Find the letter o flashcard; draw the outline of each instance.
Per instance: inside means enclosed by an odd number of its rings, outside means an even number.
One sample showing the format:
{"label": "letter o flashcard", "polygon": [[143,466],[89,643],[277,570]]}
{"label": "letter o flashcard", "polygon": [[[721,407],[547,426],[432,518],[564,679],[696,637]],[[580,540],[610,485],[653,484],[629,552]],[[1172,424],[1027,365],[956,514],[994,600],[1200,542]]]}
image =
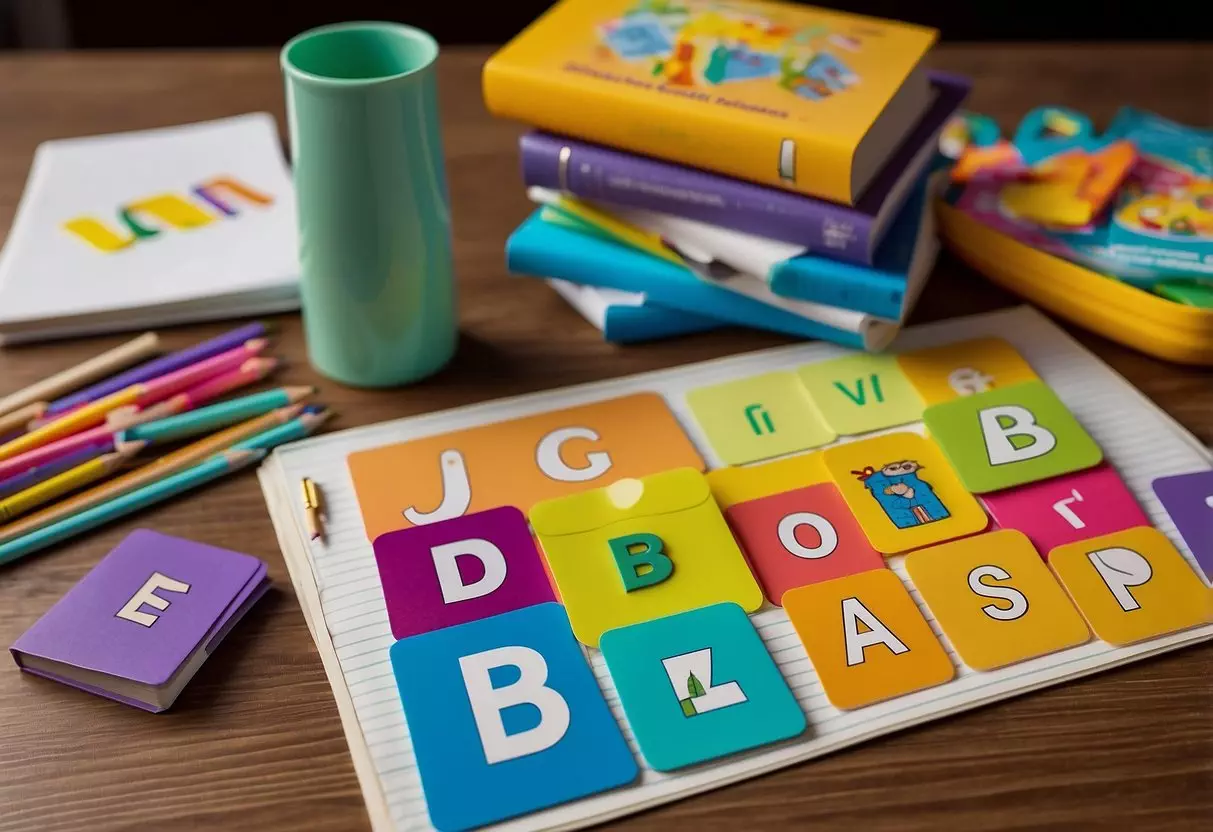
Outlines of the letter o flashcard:
{"label": "letter o flashcard", "polygon": [[1103,461],[1102,451],[1052,390],[1039,380],[959,398],[927,408],[923,420],[932,439],[938,443],[969,491],[981,495],[1093,467]]}
{"label": "letter o flashcard", "polygon": [[517,508],[505,506],[478,513],[383,534],[373,542],[393,637],[398,639],[554,600],[555,596],[524,516]]}
{"label": "letter o flashcard", "polygon": [[558,604],[547,603],[399,640],[391,649],[391,660],[432,824],[444,832],[473,829],[631,783],[639,772],[635,761]]}

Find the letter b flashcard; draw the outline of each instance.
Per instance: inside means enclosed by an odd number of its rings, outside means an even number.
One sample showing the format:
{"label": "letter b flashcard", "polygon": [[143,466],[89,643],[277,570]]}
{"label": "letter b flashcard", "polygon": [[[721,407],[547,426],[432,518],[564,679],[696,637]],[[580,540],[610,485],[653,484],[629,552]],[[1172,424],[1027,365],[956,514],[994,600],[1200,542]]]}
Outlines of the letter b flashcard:
{"label": "letter b flashcard", "polygon": [[376,539],[374,548],[393,636],[398,639],[554,600],[555,596],[523,514],[514,507],[505,506],[436,523],[387,533]]}
{"label": "letter b flashcard", "polygon": [[960,398],[930,407],[922,415],[931,438],[938,443],[970,492],[980,494],[1001,490],[1093,467],[1102,461],[1102,451],[1052,390],[1038,380]]}
{"label": "letter b flashcard", "polygon": [[391,659],[432,823],[443,832],[472,829],[621,786],[634,781],[638,767],[571,632],[566,614],[558,604],[547,603],[400,640],[391,648]]}

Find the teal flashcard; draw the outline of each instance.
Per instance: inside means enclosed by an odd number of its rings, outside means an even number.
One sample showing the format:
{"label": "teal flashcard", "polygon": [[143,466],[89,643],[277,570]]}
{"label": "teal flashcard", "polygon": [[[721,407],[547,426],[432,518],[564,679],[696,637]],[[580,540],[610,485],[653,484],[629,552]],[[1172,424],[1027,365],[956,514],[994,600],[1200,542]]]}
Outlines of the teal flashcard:
{"label": "teal flashcard", "polygon": [[600,646],[625,713],[646,762],[657,771],[669,771],[797,736],[805,730],[806,717],[743,609],[734,603],[722,603],[612,630],[602,636]]}
{"label": "teal flashcard", "polygon": [[432,824],[444,832],[476,828],[628,784],[637,777],[637,765],[575,639],[563,606],[549,602],[402,639],[391,648],[391,659]]}
{"label": "teal flashcard", "polygon": [[902,371],[894,355],[876,355],[861,354],[802,366],[796,371],[829,428],[840,435],[856,435],[915,422],[921,418],[923,402],[908,378]]}
{"label": "teal flashcard", "polygon": [[1093,467],[1102,461],[1101,449],[1050,388],[1040,381],[1032,381],[956,399],[929,407],[923,414],[923,420],[931,437],[942,449],[970,493],[982,494],[1007,489]]}

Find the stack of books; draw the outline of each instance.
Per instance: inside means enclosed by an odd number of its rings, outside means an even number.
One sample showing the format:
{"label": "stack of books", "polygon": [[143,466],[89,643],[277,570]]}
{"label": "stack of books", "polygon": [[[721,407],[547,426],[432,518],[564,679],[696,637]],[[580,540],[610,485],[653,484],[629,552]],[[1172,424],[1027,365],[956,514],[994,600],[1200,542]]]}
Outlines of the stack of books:
{"label": "stack of books", "polygon": [[932,215],[940,133],[969,92],[967,80],[925,70],[923,61],[939,34],[933,29],[790,4],[693,0],[562,0],[493,56],[483,69],[484,98],[491,113],[538,127],[521,138],[522,169],[529,196],[539,207],[509,238],[506,255],[511,272],[544,278],[612,340],[638,340],[733,323],[875,350],[890,342],[921,292],[938,250]]}

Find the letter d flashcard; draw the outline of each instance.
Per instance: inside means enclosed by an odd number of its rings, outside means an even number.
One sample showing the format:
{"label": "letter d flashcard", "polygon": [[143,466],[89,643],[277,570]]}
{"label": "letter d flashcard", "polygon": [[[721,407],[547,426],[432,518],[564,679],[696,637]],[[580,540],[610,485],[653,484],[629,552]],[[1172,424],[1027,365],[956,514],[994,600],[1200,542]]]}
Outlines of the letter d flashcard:
{"label": "letter d flashcard", "polygon": [[547,603],[400,640],[391,648],[391,659],[432,824],[444,832],[473,829],[628,784],[636,778],[639,769],[576,641],[561,605]]}

